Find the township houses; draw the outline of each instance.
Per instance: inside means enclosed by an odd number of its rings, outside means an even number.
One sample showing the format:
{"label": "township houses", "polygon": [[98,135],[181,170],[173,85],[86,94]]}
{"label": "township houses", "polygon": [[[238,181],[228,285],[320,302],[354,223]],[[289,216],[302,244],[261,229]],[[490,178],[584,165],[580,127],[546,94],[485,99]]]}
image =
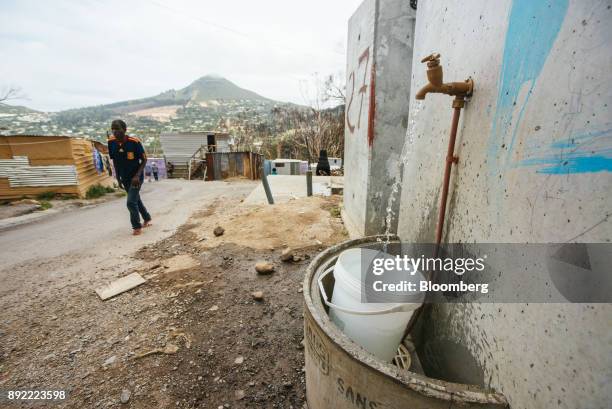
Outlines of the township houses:
{"label": "township houses", "polygon": [[84,197],[87,191],[91,186],[96,184],[111,185],[114,180],[111,175],[111,170],[110,162],[101,144],[82,138],[59,136],[15,135],[13,136],[0,136],[0,200],[5,200],[36,196],[42,193],[51,192],[58,194],[73,195]]}

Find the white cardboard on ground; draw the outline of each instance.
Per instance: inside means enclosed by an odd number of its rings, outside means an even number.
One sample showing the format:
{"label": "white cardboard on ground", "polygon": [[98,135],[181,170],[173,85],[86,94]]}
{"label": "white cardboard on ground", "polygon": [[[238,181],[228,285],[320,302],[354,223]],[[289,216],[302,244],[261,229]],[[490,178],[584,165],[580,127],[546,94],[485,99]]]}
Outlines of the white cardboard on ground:
{"label": "white cardboard on ground", "polygon": [[112,282],[108,285],[104,287],[99,288],[95,290],[96,292],[102,300],[105,300],[136,287],[146,282],[146,281],[139,273],[133,273]]}

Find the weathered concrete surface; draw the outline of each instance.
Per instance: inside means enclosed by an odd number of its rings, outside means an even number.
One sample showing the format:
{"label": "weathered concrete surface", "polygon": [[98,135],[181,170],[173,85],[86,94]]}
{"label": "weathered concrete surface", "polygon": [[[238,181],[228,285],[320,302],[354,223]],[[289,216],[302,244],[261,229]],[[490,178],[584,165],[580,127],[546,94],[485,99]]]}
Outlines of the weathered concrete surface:
{"label": "weathered concrete surface", "polygon": [[[477,0],[458,3],[438,1],[419,2],[411,96],[426,82],[426,71],[419,59],[433,52],[441,52],[445,81],[461,81],[471,75],[475,81],[474,95],[463,110],[456,148],[460,163],[453,170],[444,242],[610,242],[612,231],[610,220],[612,176],[611,85],[612,8],[609,1],[537,2],[519,0],[492,2]],[[474,358],[483,371],[483,383],[505,394],[513,408],[601,408],[609,406],[612,331],[612,307],[608,304],[473,304],[469,305],[442,305],[432,311],[429,320],[440,340],[463,347],[470,356],[456,357],[457,364]],[[398,235],[405,241],[433,242],[451,117],[451,96],[429,95],[421,105],[411,98],[411,119],[415,119],[414,134],[408,135],[410,155],[404,170]]]}
{"label": "weathered concrete surface", "polygon": [[359,67],[359,59],[365,50],[369,50],[373,47],[374,39],[374,29],[376,13],[376,0],[365,0],[349,20],[348,33],[347,60],[347,89],[345,135],[344,175],[345,179],[344,203],[345,215],[350,224],[357,227],[359,234],[364,234],[365,229],[367,194],[369,183],[369,149],[367,141],[368,99],[367,94],[359,93],[362,85],[369,87],[371,80],[368,70],[371,70],[371,62],[367,68]]}
{"label": "weathered concrete surface", "polygon": [[[397,165],[406,131],[410,88],[410,75],[415,12],[405,0],[365,0],[349,21],[347,60],[347,88],[345,142],[345,177],[347,182],[344,193],[345,217],[349,224],[356,226],[360,234],[384,233],[387,229],[387,206],[393,211],[388,230],[395,233],[399,204],[399,200],[388,201],[395,182],[401,178],[401,168]],[[398,182],[395,188],[402,188]]]}

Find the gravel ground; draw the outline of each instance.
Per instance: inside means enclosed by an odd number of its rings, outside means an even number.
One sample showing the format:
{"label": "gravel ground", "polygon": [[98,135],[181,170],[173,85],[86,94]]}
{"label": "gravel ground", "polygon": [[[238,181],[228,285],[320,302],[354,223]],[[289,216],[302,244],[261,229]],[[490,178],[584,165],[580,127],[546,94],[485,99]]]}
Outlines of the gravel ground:
{"label": "gravel ground", "polygon": [[[231,231],[231,218],[222,216],[238,206],[250,189],[242,189],[202,208],[175,232],[157,241],[143,243],[120,258],[121,266],[98,263],[88,272],[83,271],[83,251],[64,252],[58,256],[32,258],[0,271],[4,277],[13,278],[11,286],[0,291],[0,388],[41,389],[64,388],[69,390],[69,398],[63,402],[36,406],[71,408],[154,408],[302,408],[304,404],[303,327],[301,284],[305,267],[311,258],[325,246],[345,238],[340,219],[336,217],[339,197],[332,197],[308,202],[317,210],[324,209],[321,222],[334,227],[326,237],[315,236],[311,243],[295,250],[295,261],[280,262],[283,245],[258,248],[220,240],[216,246],[203,247],[198,228],[212,217]],[[95,296],[92,287],[137,270],[148,280],[145,284],[104,302]],[[257,261],[269,261],[276,270],[270,275],[258,275],[253,267]],[[48,271],[44,278],[20,281],[22,288],[14,288],[16,277]],[[11,405],[0,401],[0,407],[29,407],[33,404]],[[263,292],[262,300],[256,300],[252,293]],[[110,241],[110,248],[121,243]]]}

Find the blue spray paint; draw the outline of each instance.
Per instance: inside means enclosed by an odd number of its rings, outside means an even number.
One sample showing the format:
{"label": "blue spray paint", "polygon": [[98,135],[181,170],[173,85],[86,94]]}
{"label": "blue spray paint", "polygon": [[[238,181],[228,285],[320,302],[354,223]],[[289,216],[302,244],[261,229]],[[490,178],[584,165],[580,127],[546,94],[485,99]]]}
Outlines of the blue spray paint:
{"label": "blue spray paint", "polygon": [[[498,156],[502,144],[506,143],[508,151],[505,160],[509,161],[514,145],[518,129],[531,94],[564,20],[568,6],[568,0],[514,0],[511,8],[505,42],[496,108],[489,140],[489,164],[491,173],[498,173],[502,164],[505,168],[506,163],[500,164]],[[522,91],[521,101],[518,99]],[[517,109],[519,114],[514,115]]]}
{"label": "blue spray paint", "polygon": [[570,136],[567,140],[559,141],[553,143],[544,149],[544,154],[538,155],[537,151],[530,154],[537,157],[523,160],[520,162],[520,166],[538,166],[537,173],[562,175],[561,174],[607,172],[612,172],[612,129],[606,129],[604,130],[581,133]]}
{"label": "blue spray paint", "polygon": [[608,171],[612,171],[612,151],[599,155],[579,156],[579,153],[574,153],[567,156],[563,162],[546,161],[544,160],[539,164],[547,165],[536,172],[538,173],[549,174],[560,174],[590,173]]}

